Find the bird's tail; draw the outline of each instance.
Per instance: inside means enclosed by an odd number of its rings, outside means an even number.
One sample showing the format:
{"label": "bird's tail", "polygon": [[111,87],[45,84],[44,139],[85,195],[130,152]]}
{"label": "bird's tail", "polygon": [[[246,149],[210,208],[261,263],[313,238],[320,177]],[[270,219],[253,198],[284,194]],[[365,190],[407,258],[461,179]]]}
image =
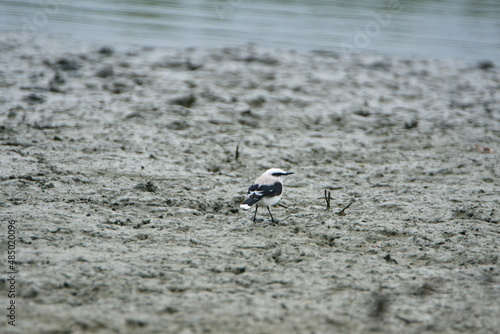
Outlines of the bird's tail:
{"label": "bird's tail", "polygon": [[240,209],[241,208],[245,210],[251,209],[250,208],[251,206],[260,200],[260,198],[250,197],[249,197],[240,205]]}

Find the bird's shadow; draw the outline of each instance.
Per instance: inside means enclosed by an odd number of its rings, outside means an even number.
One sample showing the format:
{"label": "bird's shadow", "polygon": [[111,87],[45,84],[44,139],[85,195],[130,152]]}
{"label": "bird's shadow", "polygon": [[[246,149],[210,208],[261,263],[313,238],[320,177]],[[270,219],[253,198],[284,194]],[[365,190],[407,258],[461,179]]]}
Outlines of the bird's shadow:
{"label": "bird's shadow", "polygon": [[280,221],[278,220],[273,220],[266,218],[257,218],[251,222],[255,225],[272,226],[276,226],[280,224]]}

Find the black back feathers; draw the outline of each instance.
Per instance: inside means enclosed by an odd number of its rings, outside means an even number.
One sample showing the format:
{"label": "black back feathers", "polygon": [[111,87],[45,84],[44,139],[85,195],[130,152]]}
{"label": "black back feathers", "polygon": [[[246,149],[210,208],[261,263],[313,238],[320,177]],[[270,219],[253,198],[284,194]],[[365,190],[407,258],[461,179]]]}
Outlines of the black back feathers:
{"label": "black back feathers", "polygon": [[248,190],[248,194],[250,198],[254,198],[271,197],[278,196],[282,194],[283,187],[281,182],[275,182],[274,184],[270,185],[263,185],[253,184]]}

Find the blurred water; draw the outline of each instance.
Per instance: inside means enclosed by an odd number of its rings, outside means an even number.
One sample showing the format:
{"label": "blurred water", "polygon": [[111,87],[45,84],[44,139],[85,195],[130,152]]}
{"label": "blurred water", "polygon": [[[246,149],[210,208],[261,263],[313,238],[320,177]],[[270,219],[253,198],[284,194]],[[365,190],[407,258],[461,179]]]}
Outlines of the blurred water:
{"label": "blurred water", "polygon": [[386,54],[401,54],[472,59],[500,60],[500,1],[493,0],[475,1],[462,0],[408,1],[391,0],[337,1],[315,0],[310,1],[262,0],[110,0],[0,0],[0,34],[28,39],[36,38],[41,33],[63,36],[73,41],[92,41],[116,45],[135,44],[150,46],[185,47],[216,47],[240,45],[251,42],[266,46],[303,50],[322,50],[342,52],[380,52]]}

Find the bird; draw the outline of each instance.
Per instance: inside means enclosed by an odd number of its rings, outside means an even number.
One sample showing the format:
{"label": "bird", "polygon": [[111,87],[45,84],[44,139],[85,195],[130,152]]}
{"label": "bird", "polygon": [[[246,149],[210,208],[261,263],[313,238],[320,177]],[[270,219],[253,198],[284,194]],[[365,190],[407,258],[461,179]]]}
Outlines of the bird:
{"label": "bird", "polygon": [[284,170],[277,168],[272,168],[267,170],[255,180],[253,184],[248,188],[247,197],[245,201],[239,207],[245,210],[249,210],[254,203],[256,207],[253,220],[255,222],[257,211],[259,207],[267,207],[269,213],[271,217],[272,222],[276,224],[269,207],[278,203],[282,197],[283,193],[283,182],[286,176],[295,173],[291,172],[285,172]]}

